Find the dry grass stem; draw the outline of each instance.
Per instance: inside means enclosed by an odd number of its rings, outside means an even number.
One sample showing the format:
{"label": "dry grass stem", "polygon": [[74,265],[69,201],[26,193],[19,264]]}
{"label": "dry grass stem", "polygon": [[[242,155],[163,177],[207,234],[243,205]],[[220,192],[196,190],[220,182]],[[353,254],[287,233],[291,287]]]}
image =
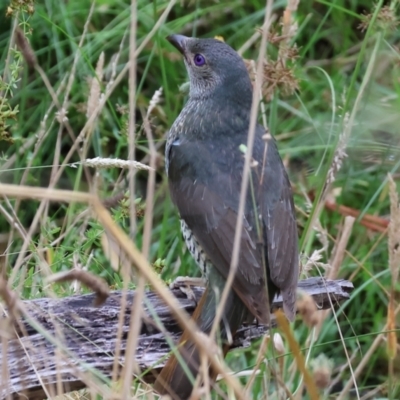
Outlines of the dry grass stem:
{"label": "dry grass stem", "polygon": [[[262,341],[257,355],[257,359],[256,363],[251,372],[251,374],[245,388],[248,392],[249,393],[252,386],[256,377],[259,373],[261,364],[265,358],[265,356],[267,349],[268,344],[270,340],[270,336],[269,335],[265,335]],[[274,334],[274,345],[275,343],[275,335],[277,334]],[[283,346],[283,341],[282,344]]]}
{"label": "dry grass stem", "polygon": [[[365,353],[362,359],[358,364],[353,374],[355,380],[357,378],[368,364],[371,358],[377,350],[384,338],[384,334],[380,333],[382,334],[377,335],[368,351]],[[354,379],[349,379],[345,385],[336,400],[345,400],[349,391],[353,387],[354,383]]]}
{"label": "dry grass stem", "polygon": [[63,109],[67,109],[68,107],[69,96],[75,79],[75,75],[78,62],[80,58],[81,52],[82,47],[86,37],[88,31],[92,16],[94,11],[95,1],[93,0],[87,17],[85,23],[82,34],[79,41],[77,50],[75,53],[73,62],[71,70],[69,74],[69,77],[66,89],[62,106]]}
{"label": "dry grass stem", "polygon": [[18,48],[25,60],[29,68],[34,68],[37,64],[37,60],[34,52],[30,44],[23,31],[18,27],[17,27],[15,31],[15,42]]}
{"label": "dry grass stem", "polygon": [[15,229],[19,234],[21,238],[25,238],[26,236],[26,232],[24,228],[20,222],[19,219],[7,212],[7,211],[0,203],[0,212],[5,218],[10,225],[12,231]]}
{"label": "dry grass stem", "polygon": [[[355,220],[355,218],[348,215],[345,219],[343,229],[340,238],[335,247],[334,252],[333,258],[330,264],[330,268],[327,269],[326,276],[327,279],[336,279],[338,275],[341,264],[342,265],[346,252],[347,245],[352,231]],[[318,313],[318,323],[316,327],[316,332],[317,338],[322,328],[323,323],[326,319],[330,312],[329,310],[324,310]]]}
{"label": "dry grass stem", "polygon": [[352,231],[355,220],[355,218],[351,216],[345,217],[343,229],[339,240],[337,243],[333,252],[334,253],[333,258],[330,262],[331,268],[328,273],[326,277],[328,279],[336,279],[338,275],[339,269],[343,262],[346,252],[347,245]]}
{"label": "dry grass stem", "polygon": [[327,194],[332,184],[335,180],[337,173],[342,167],[343,161],[347,156],[346,150],[351,130],[351,126],[349,126],[349,121],[350,117],[349,113],[346,113],[343,120],[343,124],[344,128],[342,133],[340,134],[338,143],[333,159],[332,163],[327,175],[327,179],[325,193]]}
{"label": "dry grass stem", "polygon": [[[271,14],[271,20],[266,22],[268,25],[263,24],[263,26],[255,31],[251,37],[237,50],[238,54],[242,56],[244,52],[246,52],[251,46],[255,44],[260,37],[264,29],[268,30],[268,26],[272,25],[275,21],[276,21],[277,17],[274,13],[272,16]],[[268,41],[270,38],[270,33],[268,36]]]}
{"label": "dry grass stem", "polygon": [[103,78],[104,56],[104,52],[101,52],[100,56],[97,63],[95,72],[95,76],[91,78],[90,92],[87,104],[87,108],[86,117],[90,117],[98,105],[100,100],[101,94],[101,88],[100,84],[101,84]]}
{"label": "dry grass stem", "polygon": [[149,105],[146,116],[147,118],[148,119],[155,108],[160,102],[162,98],[163,88],[161,87],[157,90],[156,90],[151,99]]}
{"label": "dry grass stem", "polygon": [[194,387],[194,389],[201,387],[201,383],[203,382],[204,394],[205,399],[207,400],[211,400],[211,382],[209,372],[209,362],[207,356],[204,352],[201,352],[200,357],[201,360],[200,373],[196,380]]}
{"label": "dry grass stem", "polygon": [[[135,125],[136,121],[136,70],[137,64],[136,43],[137,21],[137,4],[136,0],[131,0],[131,7],[130,29],[129,46],[129,72],[128,76],[129,94],[129,115],[128,138],[128,157],[131,162],[135,161],[135,147],[136,129]],[[130,225],[130,236],[135,238],[136,230],[136,205],[134,201],[136,197],[135,192],[135,168],[130,163],[128,176],[130,201],[129,205]]]}
{"label": "dry grass stem", "polygon": [[118,63],[122,52],[124,48],[124,45],[126,37],[126,32],[125,32],[120,43],[119,48],[117,53],[112,56],[110,64],[111,66],[111,73],[108,80],[105,91],[107,92],[113,84],[116,76],[117,68]]}
{"label": "dry grass stem", "polygon": [[[148,258],[150,250],[151,240],[151,235],[153,224],[153,214],[154,198],[156,179],[155,171],[158,154],[154,144],[154,141],[149,120],[150,111],[149,110],[144,118],[144,127],[148,141],[150,157],[150,167],[149,177],[147,183],[146,209],[143,233],[143,242],[142,251],[145,258]],[[162,91],[160,88],[153,96],[152,100],[150,103],[149,109],[153,104],[153,108],[157,105],[160,100]]]}
{"label": "dry grass stem", "polygon": [[286,8],[283,14],[282,23],[282,37],[285,39],[280,42],[278,59],[282,62],[277,65],[281,67],[286,66],[286,62],[288,58],[290,46],[290,40],[297,34],[298,26],[293,17],[293,14],[297,9],[300,0],[288,0]]}
{"label": "dry grass stem", "polygon": [[108,237],[111,243],[115,243],[115,246],[118,246],[119,251],[123,256],[124,260],[126,260],[121,269],[121,274],[123,278],[123,293],[121,301],[121,312],[119,316],[118,324],[118,328],[116,334],[116,346],[114,354],[115,354],[114,358],[112,374],[112,382],[117,383],[118,378],[120,375],[120,365],[119,361],[121,352],[121,339],[124,332],[123,331],[125,315],[125,311],[127,307],[127,301],[128,287],[130,275],[129,272],[131,267],[130,262],[128,266],[129,259],[119,247],[117,241],[111,236],[106,234],[105,236]]}
{"label": "dry grass stem", "polygon": [[390,173],[388,176],[390,204],[390,220],[388,232],[388,243],[389,267],[392,279],[388,308],[387,323],[388,334],[387,339],[387,351],[390,359],[392,360],[396,357],[397,353],[396,316],[395,310],[396,298],[396,286],[399,277],[400,261],[400,205],[396,185]]}
{"label": "dry grass stem", "polygon": [[0,273],[0,296],[3,300],[8,310],[8,315],[13,319],[11,320],[16,320],[17,305],[18,303],[19,298],[14,291],[12,291],[8,285],[7,280]]}
{"label": "dry grass stem", "polygon": [[140,374],[140,370],[135,357],[138,338],[142,325],[143,302],[145,286],[145,279],[140,274],[138,281],[135,298],[132,304],[132,309],[128,336],[126,348],[126,353],[124,366],[121,375],[123,384],[121,394],[121,398],[131,398],[131,381],[134,374]]}
{"label": "dry grass stem", "polygon": [[[346,217],[343,230],[340,239],[337,243],[334,254],[332,262],[332,268],[327,269],[326,278],[329,279],[336,279],[340,266],[343,261],[348,241],[349,240],[354,222],[354,217]],[[323,311],[315,315],[316,320],[314,322],[315,329],[314,333],[317,338],[322,327],[324,321],[329,313],[329,311]],[[356,378],[351,365],[351,361],[346,348],[346,344],[343,338],[342,332],[338,328],[339,334],[341,339],[348,363],[349,368],[351,372],[352,382],[356,383]],[[339,325],[336,314],[334,311],[333,302],[330,298],[331,309],[333,310],[336,323]],[[307,343],[311,342],[311,337],[307,338]],[[356,386],[356,391],[358,394],[358,390]]]}
{"label": "dry grass stem", "polygon": [[319,395],[318,390],[314,382],[310,373],[306,367],[304,357],[302,353],[299,345],[292,333],[288,322],[284,313],[280,310],[275,312],[278,325],[285,335],[289,346],[292,352],[296,362],[298,370],[302,373],[305,385],[307,389],[308,394],[311,400],[317,400],[320,398]]}
{"label": "dry grass stem", "polygon": [[110,262],[111,267],[116,271],[120,271],[120,266],[122,271],[128,267],[129,263],[126,259],[124,254],[118,246],[116,242],[105,233],[101,237],[101,246],[105,256]]}
{"label": "dry grass stem", "polygon": [[395,182],[394,182],[393,178],[389,173],[388,178],[389,187],[390,207],[390,220],[388,234],[389,267],[392,277],[392,281],[393,285],[397,282],[399,277],[400,261],[400,208],[399,199]]}

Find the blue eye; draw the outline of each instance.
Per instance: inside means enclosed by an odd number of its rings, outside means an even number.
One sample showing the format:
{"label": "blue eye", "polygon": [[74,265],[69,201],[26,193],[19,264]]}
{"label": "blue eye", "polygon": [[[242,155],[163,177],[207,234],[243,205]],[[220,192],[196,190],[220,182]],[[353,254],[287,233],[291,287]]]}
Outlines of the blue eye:
{"label": "blue eye", "polygon": [[196,66],[203,66],[205,64],[205,60],[204,56],[200,54],[196,54],[194,57],[194,62]]}

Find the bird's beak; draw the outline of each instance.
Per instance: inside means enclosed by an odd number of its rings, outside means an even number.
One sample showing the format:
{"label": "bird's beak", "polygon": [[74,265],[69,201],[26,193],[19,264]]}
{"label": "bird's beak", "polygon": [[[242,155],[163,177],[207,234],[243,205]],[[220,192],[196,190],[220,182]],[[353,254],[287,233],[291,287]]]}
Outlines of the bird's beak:
{"label": "bird's beak", "polygon": [[174,34],[167,37],[167,40],[183,54],[185,53],[186,43],[189,38],[185,36],[177,34]]}

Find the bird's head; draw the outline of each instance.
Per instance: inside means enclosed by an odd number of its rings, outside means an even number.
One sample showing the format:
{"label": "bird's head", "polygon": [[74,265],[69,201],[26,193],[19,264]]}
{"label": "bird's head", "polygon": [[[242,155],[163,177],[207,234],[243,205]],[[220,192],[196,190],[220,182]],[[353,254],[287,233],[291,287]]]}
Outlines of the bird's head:
{"label": "bird's head", "polygon": [[252,94],[252,85],[245,65],[238,53],[225,43],[216,39],[201,39],[186,37],[182,35],[172,35],[167,38],[183,55],[190,80],[190,98],[207,98],[213,96],[222,101],[226,99],[234,97],[241,102],[249,103],[251,108]]}

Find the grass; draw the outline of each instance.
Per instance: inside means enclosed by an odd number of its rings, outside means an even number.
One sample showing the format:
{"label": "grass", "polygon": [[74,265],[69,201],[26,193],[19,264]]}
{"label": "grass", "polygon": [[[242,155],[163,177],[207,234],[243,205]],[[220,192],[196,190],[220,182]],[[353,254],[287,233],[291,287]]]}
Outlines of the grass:
{"label": "grass", "polygon": [[[343,235],[344,215],[325,207],[326,200],[358,211],[337,276],[351,280],[355,287],[350,300],[322,320],[319,332],[299,320],[292,326],[294,337],[304,352],[307,365],[315,382],[329,382],[319,388],[319,398],[398,398],[400,369],[398,334],[399,283],[388,266],[395,250],[388,251],[387,227],[381,224],[389,219],[390,207],[388,173],[398,182],[400,159],[400,64],[398,18],[399,1],[387,2],[321,0],[314,2],[300,1],[287,28],[298,26],[293,37],[272,43],[281,33],[279,22],[273,23],[266,56],[271,64],[282,56],[282,43],[291,48],[296,42],[298,55],[284,60],[296,80],[269,82],[263,93],[270,98],[265,104],[265,114],[269,129],[277,139],[294,187],[305,276],[331,273],[327,264],[333,264],[336,244]],[[246,1],[200,2],[137,1],[136,55],[129,53],[131,21],[130,3],[121,1],[96,0],[90,17],[91,2],[42,0],[30,14],[30,3],[11,2],[12,16],[0,9],[0,117],[1,183],[57,188],[71,191],[96,192],[104,200],[132,190],[128,172],[115,168],[96,170],[83,165],[74,168],[70,164],[94,157],[129,159],[129,148],[134,144],[137,160],[155,167],[153,184],[147,171],[136,171],[134,216],[129,196],[109,207],[112,218],[149,257],[140,259],[143,267],[149,262],[165,281],[179,275],[198,275],[197,268],[185,248],[179,232],[179,220],[168,195],[163,156],[164,135],[182,108],[186,95],[178,89],[187,79],[182,61],[164,37],[173,32],[202,37],[220,35],[237,50],[246,44],[264,20],[265,3],[257,0]],[[104,249],[105,224],[89,213],[87,204],[29,199],[31,193],[24,193],[24,199],[5,196],[0,204],[1,270],[10,290],[22,299],[71,295],[77,286],[67,283],[44,284],[44,278],[76,266],[105,279],[109,286],[118,289],[138,284],[127,269],[121,268]],[[229,353],[227,362],[232,370],[246,372],[258,365],[260,372],[254,380],[250,392],[250,398],[262,398],[263,394],[279,397],[278,373],[294,397],[304,398],[301,374],[292,366],[293,356],[288,349],[282,358],[270,344],[266,355],[270,363],[257,363],[260,343],[256,341],[250,348]],[[257,60],[261,38],[261,34],[243,55],[246,60]],[[136,90],[130,90],[128,73],[120,75],[129,62],[136,67]],[[15,47],[16,24],[29,40],[29,47]],[[106,95],[106,101],[94,95],[90,108],[99,108],[92,118],[86,116],[91,90]],[[272,11],[277,21],[282,17],[287,2],[275,0]],[[151,100],[160,86],[164,92],[149,117],[145,118]],[[366,224],[367,216],[374,216],[378,222],[373,226]],[[231,394],[231,385],[220,382],[221,388]],[[166,9],[166,20],[153,29]],[[35,60],[29,60],[29,48],[34,50]],[[243,386],[249,378],[244,376],[238,379]],[[3,289],[1,304],[8,303]],[[397,334],[387,334],[389,325]],[[321,258],[317,260],[312,256],[316,250]],[[104,66],[98,64],[103,52]],[[134,106],[134,124],[130,110]],[[59,105],[54,105],[54,91]]]}

